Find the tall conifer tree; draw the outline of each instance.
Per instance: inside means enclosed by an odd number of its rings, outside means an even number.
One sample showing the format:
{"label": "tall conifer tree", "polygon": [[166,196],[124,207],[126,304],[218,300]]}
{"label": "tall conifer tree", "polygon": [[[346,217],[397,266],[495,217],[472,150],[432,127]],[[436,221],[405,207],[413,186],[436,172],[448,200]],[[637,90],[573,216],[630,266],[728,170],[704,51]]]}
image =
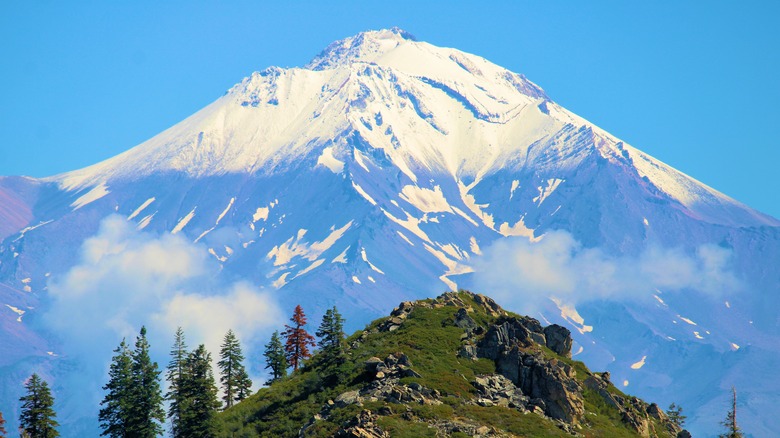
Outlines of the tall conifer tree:
{"label": "tall conifer tree", "polygon": [[344,349],[344,334],[343,327],[344,319],[335,306],[327,310],[323,317],[322,321],[316,334],[319,339],[319,344],[322,349],[327,361],[332,362],[336,362],[342,358]]}
{"label": "tall conifer tree", "polygon": [[727,429],[726,433],[719,435],[719,438],[743,438],[744,436],[737,422],[737,406],[736,389],[732,386],[732,409],[728,413],[726,418],[721,424]]}
{"label": "tall conifer tree", "polygon": [[281,341],[280,336],[278,331],[275,331],[272,335],[269,343],[265,345],[264,357],[266,358],[266,369],[271,369],[271,378],[265,383],[269,385],[279,380],[287,375],[287,362],[284,347]]}
{"label": "tall conifer tree", "polygon": [[133,382],[132,377],[132,361],[130,352],[124,339],[114,351],[116,354],[112,359],[109,371],[109,381],[103,388],[107,393],[101,403],[102,407],[99,412],[100,427],[104,430],[100,436],[108,436],[112,438],[125,438],[130,413],[131,395]]}
{"label": "tall conifer tree", "polygon": [[215,425],[214,420],[220,405],[217,396],[217,390],[211,366],[211,357],[202,343],[197,349],[188,355],[185,364],[186,374],[181,383],[182,402],[180,413],[179,433],[181,437],[194,438],[205,438],[215,436]]}
{"label": "tall conifer tree", "polygon": [[20,431],[27,434],[31,438],[52,438],[60,436],[55,427],[60,426],[55,419],[56,414],[53,408],[54,401],[49,388],[47,382],[41,379],[37,374],[33,374],[25,385],[27,393],[19,399],[22,403],[21,413],[19,418],[20,424]]}
{"label": "tall conifer tree", "polygon": [[244,357],[242,353],[240,343],[232,330],[229,330],[226,335],[220,351],[220,360],[218,364],[221,372],[221,376],[220,380],[224,394],[223,399],[225,403],[225,409],[232,407],[234,403],[242,400],[251,394],[251,382],[243,364]]}
{"label": "tall conifer tree", "polygon": [[283,334],[286,337],[285,350],[287,360],[290,366],[292,366],[295,372],[304,360],[312,356],[308,347],[315,347],[314,337],[307,332],[303,327],[307,324],[307,319],[300,305],[297,305],[291,318],[292,326],[286,325]]}
{"label": "tall conifer tree", "polygon": [[135,348],[132,354],[132,388],[130,400],[131,402],[126,431],[128,436],[143,438],[153,438],[163,433],[161,424],[165,419],[165,413],[163,409],[163,399],[159,381],[160,371],[156,362],[152,362],[149,353],[150,346],[146,336],[146,330],[143,326],[135,344]]}
{"label": "tall conifer tree", "polygon": [[184,403],[184,396],[182,390],[182,385],[186,377],[186,362],[188,355],[184,334],[182,328],[178,327],[175,335],[174,344],[170,351],[171,359],[167,367],[166,375],[166,379],[169,383],[169,390],[164,397],[170,402],[168,413],[168,417],[171,422],[171,434],[173,438],[185,438],[180,429],[181,417],[181,410]]}

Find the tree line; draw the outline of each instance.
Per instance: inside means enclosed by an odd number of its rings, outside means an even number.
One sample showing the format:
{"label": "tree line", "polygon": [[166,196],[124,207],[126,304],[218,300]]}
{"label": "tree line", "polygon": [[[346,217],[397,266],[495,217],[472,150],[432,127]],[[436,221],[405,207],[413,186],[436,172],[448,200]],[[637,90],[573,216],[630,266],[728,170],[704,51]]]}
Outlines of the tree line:
{"label": "tree line", "polygon": [[[223,339],[217,364],[220,374],[221,402],[211,363],[211,355],[202,344],[190,352],[182,328],[177,329],[165,374],[169,390],[163,395],[161,387],[161,371],[157,363],[151,360],[146,328],[142,327],[132,349],[124,338],[115,350],[109,367],[108,382],[102,387],[106,394],[101,402],[98,418],[103,436],[114,438],[134,437],[150,438],[162,435],[165,419],[170,419],[170,435],[175,438],[213,437],[216,431],[215,416],[220,409],[227,409],[251,395],[252,383],[245,368],[241,344],[233,331],[229,330]],[[306,331],[307,319],[299,304],[283,332],[275,331],[265,348],[264,355],[271,377],[265,384],[271,384],[286,377],[288,368],[296,370],[312,355],[312,350],[316,345],[314,337]],[[21,398],[20,433],[23,438],[53,438],[59,436],[53,397],[46,381],[34,373],[25,384],[26,394]],[[327,310],[317,333],[323,357],[334,363],[343,359],[344,346],[343,317],[334,306]],[[0,438],[6,438],[5,421],[0,412]],[[163,406],[168,401],[167,413]]]}
{"label": "tree line", "polygon": [[[109,382],[102,388],[106,392],[99,414],[101,436],[116,438],[132,437],[152,438],[163,434],[162,424],[168,416],[171,426],[170,433],[173,438],[214,437],[216,430],[215,417],[220,408],[227,409],[251,395],[252,383],[243,364],[244,358],[239,340],[231,329],[227,332],[220,349],[220,359],[217,363],[220,371],[220,385],[223,391],[222,402],[218,400],[218,392],[211,366],[211,356],[202,343],[194,351],[188,351],[183,330],[179,327],[175,334],[165,378],[169,384],[167,393],[163,396],[160,385],[160,371],[157,363],[151,361],[145,327],[142,327],[132,351],[124,339],[115,350],[109,370]],[[273,333],[263,352],[270,378],[265,384],[270,385],[287,377],[288,369],[298,370],[306,360],[312,357],[312,349],[317,346],[314,337],[306,331],[307,319],[301,306],[297,305],[290,320],[292,324],[285,324],[284,331]],[[54,401],[47,383],[34,373],[25,384],[27,394],[21,398],[20,433],[23,438],[58,438],[56,415],[53,409]],[[337,366],[345,360],[345,335],[343,328],[345,320],[335,306],[326,311],[315,335],[319,338],[320,360],[327,366]],[[727,432],[718,436],[725,438],[740,438],[744,436],[737,422],[736,390],[732,388],[732,407],[722,425]],[[671,421],[682,428],[687,418],[682,412],[682,408],[672,403],[666,413]],[[5,421],[0,411],[0,438],[6,438]],[[163,408],[164,400],[169,402],[167,415]]]}

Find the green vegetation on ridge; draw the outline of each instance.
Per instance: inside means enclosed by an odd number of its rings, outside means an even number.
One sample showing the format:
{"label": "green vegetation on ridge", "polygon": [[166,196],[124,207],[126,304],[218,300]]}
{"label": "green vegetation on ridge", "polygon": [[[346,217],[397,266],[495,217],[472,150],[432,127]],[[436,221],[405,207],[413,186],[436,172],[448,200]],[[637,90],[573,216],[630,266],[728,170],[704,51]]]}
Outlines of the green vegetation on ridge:
{"label": "green vegetation on ridge", "polygon": [[[464,344],[464,329],[455,324],[456,306],[440,304],[430,299],[415,303],[405,319],[391,330],[383,330],[394,317],[378,319],[346,339],[347,348],[340,362],[325,361],[322,353],[316,354],[292,375],[279,380],[219,415],[219,437],[278,437],[297,436],[305,424],[305,436],[321,437],[332,436],[347,423],[365,410],[380,412],[375,424],[392,436],[437,436],[436,423],[462,420],[506,436],[572,436],[559,428],[558,424],[543,416],[501,406],[481,406],[473,402],[477,395],[474,383],[477,376],[497,373],[493,360],[459,357],[458,352]],[[374,358],[383,358],[393,355],[404,354],[418,376],[400,377],[399,385],[417,385],[440,393],[441,404],[393,403],[384,400],[345,404],[333,403],[340,395],[363,388],[375,378],[366,372],[366,363]],[[626,437],[639,435],[622,421],[621,413],[593,390],[584,390],[585,414],[578,433],[590,437]],[[473,300],[473,294],[462,292],[456,295],[477,325],[487,327],[506,317],[518,316],[507,312],[501,318]],[[546,347],[537,345],[530,347],[545,357],[563,362],[573,367],[577,380],[582,382],[592,374],[583,363],[559,356]],[[657,420],[651,429],[665,432],[664,426]],[[611,385],[609,391],[627,397]],[[327,415],[322,417],[323,406],[328,406]]]}

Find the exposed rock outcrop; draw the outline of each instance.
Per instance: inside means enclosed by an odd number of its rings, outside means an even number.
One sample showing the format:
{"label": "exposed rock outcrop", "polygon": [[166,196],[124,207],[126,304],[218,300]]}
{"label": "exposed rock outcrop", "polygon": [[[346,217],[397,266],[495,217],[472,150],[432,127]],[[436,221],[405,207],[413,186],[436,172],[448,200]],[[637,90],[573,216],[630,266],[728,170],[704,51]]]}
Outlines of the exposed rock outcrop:
{"label": "exposed rock outcrop", "polygon": [[[581,387],[572,368],[563,362],[555,360],[547,360],[541,353],[531,352],[533,344],[548,345],[545,330],[537,320],[529,317],[510,317],[488,328],[487,332],[477,345],[476,351],[477,357],[492,359],[496,363],[497,371],[519,387],[524,394],[532,399],[538,399],[537,406],[543,409],[546,416],[572,424],[578,424],[584,412],[584,404]],[[552,344],[559,353],[570,354],[571,346],[570,331],[560,326],[550,326],[549,333],[554,340]]]}
{"label": "exposed rock outcrop", "polygon": [[[441,404],[439,391],[429,389],[418,383],[400,384],[400,377],[421,377],[411,366],[411,362],[404,353],[396,353],[387,356],[384,360],[377,357],[371,357],[364,362],[365,374],[369,381],[358,390],[347,391],[338,395],[334,400],[329,400],[313,418],[301,429],[299,436],[304,436],[306,430],[316,422],[330,417],[331,411],[335,408],[343,408],[350,405],[363,406],[363,402],[370,402],[383,401],[388,403],[407,404],[434,405]],[[343,437],[383,437],[388,435],[375,434],[382,431],[372,422],[377,416],[370,411],[364,410],[360,415],[356,417],[335,436]]]}
{"label": "exposed rock outcrop", "polygon": [[[586,436],[601,424],[590,419],[605,412],[585,411],[586,397],[593,404],[598,396],[609,406],[611,427],[616,427],[615,413],[625,427],[641,437],[686,436],[656,404],[648,404],[637,398],[624,395],[611,384],[609,372],[591,373],[583,365],[570,361],[572,345],[571,331],[555,323],[544,328],[537,319],[508,314],[489,298],[467,292],[444,294],[434,299],[401,303],[388,318],[377,321],[352,342],[353,349],[375,337],[401,329],[407,322],[422,315],[435,315],[441,321],[434,325],[453,342],[453,326],[462,330],[460,348],[456,353],[459,359],[451,368],[463,363],[460,359],[489,359],[495,366],[495,374],[460,375],[473,385],[474,391],[465,393],[455,385],[441,391],[434,389],[438,381],[417,372],[406,353],[398,352],[382,357],[363,357],[362,365],[350,389],[327,401],[299,432],[299,437],[318,432],[317,422],[342,422],[334,436],[358,438],[381,438],[389,436],[398,421],[417,423],[415,431],[427,430],[437,436],[465,435],[479,437],[510,437],[511,433],[486,419],[520,414],[539,416],[544,423],[577,437]],[[341,416],[344,411],[361,412],[345,422]],[[452,312],[444,311],[414,313],[416,309],[446,309],[450,307]],[[405,331],[388,336],[392,339],[404,338]],[[472,370],[483,369],[485,364],[469,364]],[[486,418],[467,414],[484,413]],[[460,411],[456,406],[469,406]]]}
{"label": "exposed rock outcrop", "polygon": [[473,384],[478,391],[478,397],[473,403],[483,406],[501,406],[518,409],[522,411],[528,410],[527,406],[530,400],[512,381],[501,375],[485,375],[483,376],[477,376]]}
{"label": "exposed rock outcrop", "polygon": [[336,432],[334,436],[340,438],[385,438],[390,437],[389,433],[382,430],[375,422],[378,416],[369,410],[363,410],[360,414],[356,416]]}
{"label": "exposed rock outcrop", "polygon": [[585,387],[595,392],[604,399],[607,404],[615,408],[621,413],[623,422],[629,426],[641,436],[646,437],[657,435],[659,431],[654,431],[651,417],[661,422],[672,436],[677,435],[682,430],[673,423],[669,421],[666,415],[655,403],[649,404],[635,397],[625,397],[619,394],[609,391],[610,386],[609,373],[594,373],[584,381]]}
{"label": "exposed rock outcrop", "polygon": [[543,333],[544,331],[546,346],[556,353],[567,358],[571,358],[572,341],[571,332],[566,328],[555,323],[544,328]]}

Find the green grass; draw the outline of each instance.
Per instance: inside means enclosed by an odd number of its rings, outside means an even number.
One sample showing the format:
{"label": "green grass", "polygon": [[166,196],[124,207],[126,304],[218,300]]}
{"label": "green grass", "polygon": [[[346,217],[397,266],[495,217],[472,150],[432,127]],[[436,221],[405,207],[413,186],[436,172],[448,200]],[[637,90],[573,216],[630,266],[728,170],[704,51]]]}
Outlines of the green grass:
{"label": "green grass", "polygon": [[524,437],[569,437],[571,436],[560,430],[551,422],[532,413],[521,413],[516,410],[499,406],[485,407],[470,405],[463,405],[455,411],[459,416],[469,418],[481,424],[491,426],[510,433]]}
{"label": "green grass", "polygon": [[[392,414],[378,417],[377,424],[394,437],[415,437],[436,436],[436,429],[426,422],[438,420],[459,419],[473,424],[486,425],[522,437],[547,437],[568,436],[550,421],[536,415],[501,407],[482,407],[463,403],[476,394],[472,383],[476,375],[496,373],[494,363],[486,359],[473,360],[456,357],[462,343],[463,330],[453,324],[458,307],[424,308],[416,306],[402,325],[396,331],[368,334],[360,345],[347,353],[345,362],[336,368],[323,362],[318,354],[291,376],[259,391],[251,397],[219,415],[220,437],[293,437],[330,400],[347,391],[360,388],[369,377],[364,374],[364,361],[374,356],[383,359],[393,353],[405,353],[410,360],[412,367],[422,377],[401,379],[402,384],[417,383],[440,392],[444,403],[440,405],[398,405],[374,402],[331,409],[329,419],[317,422],[307,429],[306,436],[321,437],[332,436],[340,427],[365,409],[376,411],[385,406],[391,408]],[[637,436],[620,421],[620,414],[593,391],[586,390],[584,394],[587,413],[584,418],[581,433],[590,437],[614,437]],[[541,351],[545,356],[563,361],[576,369],[577,380],[584,381],[591,373],[582,362],[560,357],[546,347],[534,346],[534,350]],[[468,313],[478,324],[486,327],[495,322],[468,294],[461,293],[460,298],[476,311]],[[386,318],[367,325],[367,333],[377,328]],[[361,330],[348,338],[348,345],[360,338]],[[612,386],[611,391],[622,394]]]}

